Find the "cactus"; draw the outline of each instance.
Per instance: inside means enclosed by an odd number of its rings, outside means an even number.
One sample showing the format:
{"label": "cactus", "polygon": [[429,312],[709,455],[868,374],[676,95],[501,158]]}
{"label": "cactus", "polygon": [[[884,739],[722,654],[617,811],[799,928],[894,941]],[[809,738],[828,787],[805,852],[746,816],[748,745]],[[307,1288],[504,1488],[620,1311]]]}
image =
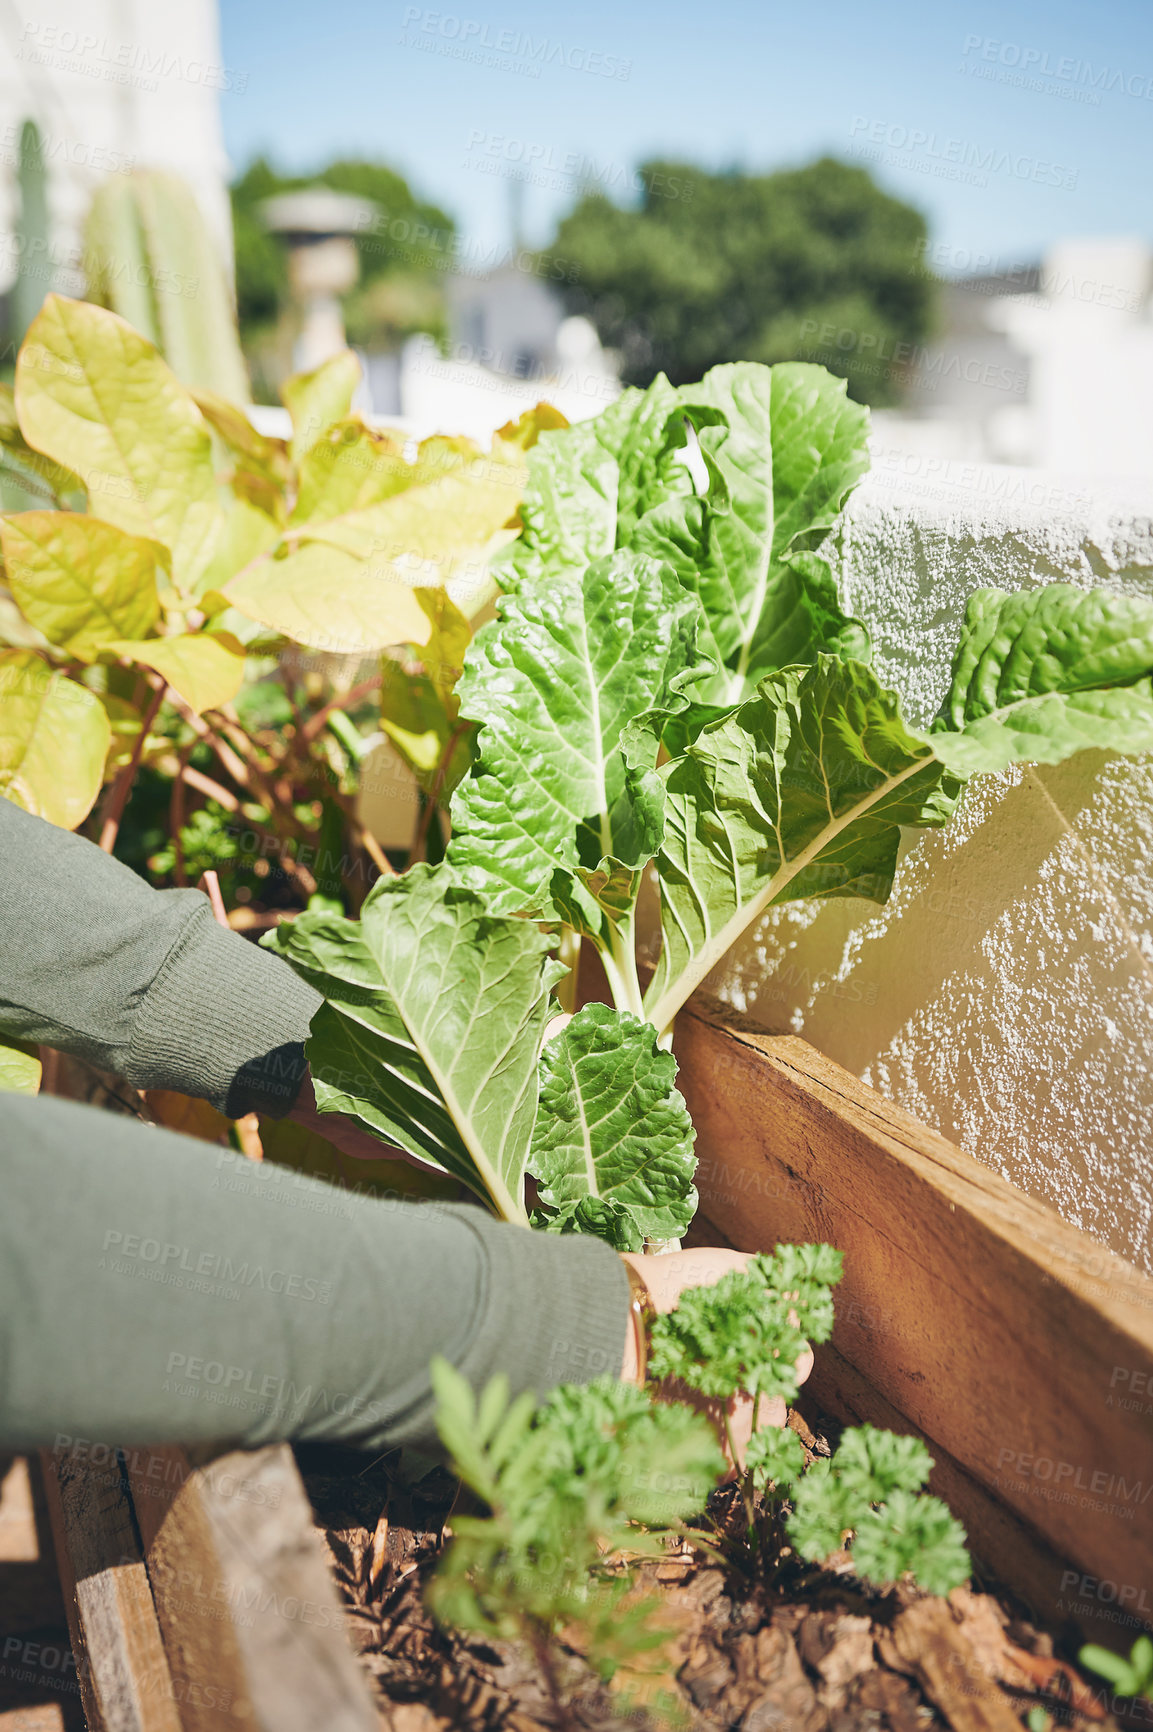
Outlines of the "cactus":
{"label": "cactus", "polygon": [[189,185],[175,175],[146,169],[127,176],[111,176],[94,196],[85,231],[85,260],[89,299],[118,313],[159,347],[176,373],[188,386],[210,390],[235,402],[250,401],[249,381],[238,339],[232,294],[221,261]]}
{"label": "cactus", "polygon": [[18,235],[23,244],[18,260],[17,272],[11,293],[11,335],[19,343],[39,310],[51,283],[44,273],[49,269],[46,179],[39,129],[34,121],[26,120],[21,128],[18,170],[20,208]]}

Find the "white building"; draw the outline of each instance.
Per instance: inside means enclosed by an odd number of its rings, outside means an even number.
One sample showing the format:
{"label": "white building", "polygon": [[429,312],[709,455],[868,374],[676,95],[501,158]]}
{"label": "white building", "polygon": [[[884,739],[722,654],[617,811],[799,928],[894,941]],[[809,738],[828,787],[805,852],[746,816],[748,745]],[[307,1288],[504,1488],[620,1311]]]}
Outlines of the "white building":
{"label": "white building", "polygon": [[[226,66],[222,60],[216,0],[12,0],[5,0],[0,16],[0,290],[9,292],[21,266],[46,291],[81,292],[82,227],[92,195],[106,177],[146,167],[173,170],[190,184],[223,258],[232,258],[228,173],[219,117],[219,93],[244,88],[249,69]],[[24,235],[17,181],[21,128],[28,119],[39,126],[46,169],[49,228],[47,244]]]}
{"label": "white building", "polygon": [[917,353],[910,368],[907,404],[901,411],[879,411],[875,417],[878,442],[928,458],[1022,464],[1107,480],[1153,481],[1153,254],[1143,240],[1119,239],[1064,240],[1050,249],[1038,270],[952,282],[944,292],[946,332]]}
{"label": "white building", "polygon": [[412,338],[399,356],[367,356],[366,367],[374,411],[387,417],[399,417],[419,435],[450,428],[486,442],[493,429],[544,400],[559,408],[570,422],[596,416],[620,394],[619,373],[615,355],[603,349],[593,325],[581,316],[567,316],[558,289],[537,273],[536,256],[521,249],[496,270],[482,274],[460,274],[448,279],[447,296],[450,333],[446,354],[428,337]]}

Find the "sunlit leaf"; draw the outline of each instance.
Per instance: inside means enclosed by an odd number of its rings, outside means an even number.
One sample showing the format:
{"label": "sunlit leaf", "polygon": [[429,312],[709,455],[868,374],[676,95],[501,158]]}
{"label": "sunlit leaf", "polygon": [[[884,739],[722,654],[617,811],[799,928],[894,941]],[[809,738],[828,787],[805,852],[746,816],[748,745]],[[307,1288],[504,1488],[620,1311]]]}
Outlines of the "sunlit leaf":
{"label": "sunlit leaf", "polygon": [[0,652],[0,794],[21,807],[66,829],[74,829],[86,818],[100,791],[111,734],[108,716],[96,695],[47,665],[34,651],[14,650]]}
{"label": "sunlit leaf", "polygon": [[95,517],[59,511],[38,511],[11,515],[0,521],[0,534],[8,583],[26,619],[69,656],[91,661],[118,638],[144,638],[154,629],[160,614],[157,573],[168,554],[156,542],[132,535]]}
{"label": "sunlit leaf", "polygon": [[170,550],[175,580],[191,587],[209,562],[221,525],[208,431],[194,401],[155,348],[113,312],[51,293],[28,333],[16,363],[16,403],[24,436],[40,451],[75,470],[85,484],[93,513],[126,531],[157,541]]}
{"label": "sunlit leaf", "polygon": [[4,1036],[0,1041],[0,1091],[36,1094],[40,1087],[42,1069],[37,1046]]}
{"label": "sunlit leaf", "polygon": [[151,639],[144,642],[118,642],[109,647],[128,659],[151,668],[162,676],[195,712],[199,713],[231,703],[243,682],[246,652],[244,646],[230,633],[222,631],[205,631]]}
{"label": "sunlit leaf", "polygon": [[326,914],[308,914],[280,926],[262,942],[285,958],[327,1000],[314,1017],[307,1049],[319,1110],[344,1112],[385,1141],[434,1162],[478,1191],[506,1219],[527,1223],[522,1182],[536,1110],[538,1061],[550,987],[563,969],[549,959],[549,939],[529,922],[495,918],[480,899],[459,887],[448,870],[420,865],[399,877],[380,880],[365,903],[359,924]]}
{"label": "sunlit leaf", "polygon": [[978,590],[969,598],[951,684],[931,737],[936,754],[960,775],[1000,769],[1017,760],[1054,764],[1089,746],[1123,753],[1153,751],[1153,603],[1149,599],[1057,584],[1033,591],[1009,593],[993,589]]}
{"label": "sunlit leaf", "polygon": [[655,1029],[635,1017],[600,1004],[588,1004],[545,1046],[541,1061],[541,1093],[529,1169],[538,1178],[542,1225],[553,1231],[570,1231],[579,1210],[589,1199],[608,1205],[613,1212],[605,1235],[619,1250],[642,1251],[646,1239],[673,1240],[687,1228],[696,1210],[694,1132],[683,1098],[674,1085],[677,1066],[672,1054],[657,1050]]}
{"label": "sunlit leaf", "polygon": [[431,628],[411,586],[400,578],[391,562],[350,554],[315,541],[282,558],[266,559],[224,585],[224,594],[239,611],[298,642],[317,649],[341,653],[368,652],[404,643],[424,644]]}
{"label": "sunlit leaf", "polygon": [[326,428],[301,458],[299,488],[291,520],[293,524],[329,519],[382,501],[412,485],[414,466],[404,460],[405,437],[394,433],[373,431],[358,417],[349,417]]}
{"label": "sunlit leaf", "polygon": [[361,363],[351,350],[344,350],[309,373],[294,376],[282,385],[280,394],[292,420],[293,432],[290,449],[293,459],[299,461],[326,429],[349,415],[353,397],[362,377]]}

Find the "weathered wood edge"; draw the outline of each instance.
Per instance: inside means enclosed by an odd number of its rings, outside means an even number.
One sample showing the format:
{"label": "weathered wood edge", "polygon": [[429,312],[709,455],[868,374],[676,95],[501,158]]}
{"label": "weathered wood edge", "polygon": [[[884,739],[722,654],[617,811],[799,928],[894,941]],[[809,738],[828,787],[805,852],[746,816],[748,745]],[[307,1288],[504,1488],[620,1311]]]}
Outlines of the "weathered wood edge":
{"label": "weathered wood edge", "polygon": [[129,1478],[158,1616],[173,1670],[186,1682],[180,1701],[183,1732],[220,1732],[229,1727],[265,1732],[377,1732],[379,1720],[368,1682],[347,1641],[338,1593],[313,1530],[311,1509],[290,1448],[283,1445],[218,1455],[167,1448],[129,1452]]}
{"label": "weathered wood edge", "polygon": [[1121,1646],[1153,1615],[1153,1394],[1144,1379],[1153,1368],[1153,1280],[1023,1193],[793,1035],[771,1035],[717,1003],[698,997],[680,1014],[675,1042],[682,1087],[697,1127],[701,1210],[738,1248],[763,1249],[780,1240],[825,1240],[846,1251],[834,1337],[814,1371],[813,1391],[835,1416],[921,1432],[937,1457],[936,1485],[968,1526],[975,1551],[1049,1623],[1067,1621]]}
{"label": "weathered wood edge", "polygon": [[162,1641],[145,1566],[132,1517],[132,1508],[116,1457],[100,1467],[56,1451],[43,1450],[40,1455],[45,1496],[82,1703],[89,1732],[181,1732],[174,1683]]}

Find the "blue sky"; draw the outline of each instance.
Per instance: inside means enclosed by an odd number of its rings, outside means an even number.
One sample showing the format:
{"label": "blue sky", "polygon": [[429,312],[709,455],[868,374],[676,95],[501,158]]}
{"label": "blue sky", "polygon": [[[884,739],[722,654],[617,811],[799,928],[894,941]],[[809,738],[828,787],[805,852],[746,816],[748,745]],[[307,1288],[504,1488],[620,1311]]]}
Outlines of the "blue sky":
{"label": "blue sky", "polygon": [[510,239],[510,177],[529,172],[521,194],[524,238],[542,246],[586,177],[627,199],[635,165],[650,154],[757,171],[803,163],[824,152],[868,165],[882,185],[917,204],[929,216],[934,260],[944,272],[1024,263],[1061,236],[1138,235],[1153,241],[1153,9],[1146,0],[1070,4],[1068,0],[913,0],[713,3],[526,5],[517,0],[461,0],[455,8],[378,0],[220,0],[224,58],[244,87],[222,96],[226,146],[237,169],[261,150],[292,171],[307,171],[338,155],[370,155],[401,169],[419,192],[443,205],[482,252]]}

